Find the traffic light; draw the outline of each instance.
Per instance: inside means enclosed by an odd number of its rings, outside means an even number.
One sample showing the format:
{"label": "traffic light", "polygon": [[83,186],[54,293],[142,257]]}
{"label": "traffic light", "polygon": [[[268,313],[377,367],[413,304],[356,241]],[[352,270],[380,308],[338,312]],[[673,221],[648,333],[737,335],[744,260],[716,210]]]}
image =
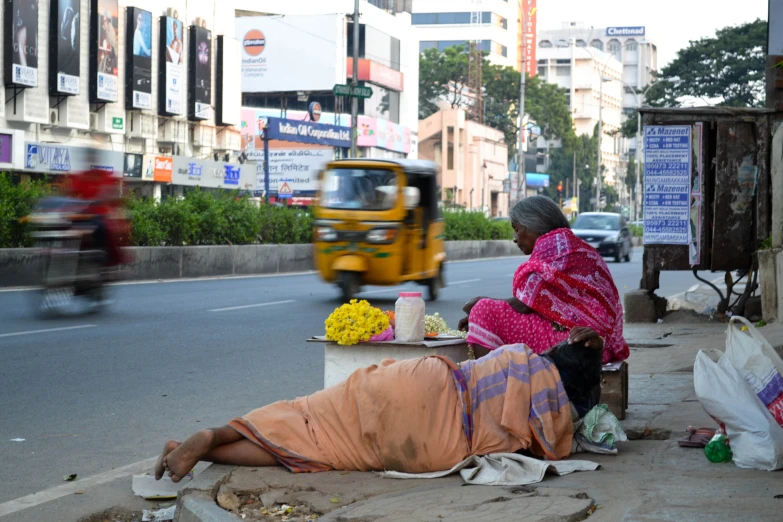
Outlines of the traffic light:
{"label": "traffic light", "polygon": [[562,182],[560,182],[557,187],[558,194],[558,198],[562,197],[562,191],[563,187]]}

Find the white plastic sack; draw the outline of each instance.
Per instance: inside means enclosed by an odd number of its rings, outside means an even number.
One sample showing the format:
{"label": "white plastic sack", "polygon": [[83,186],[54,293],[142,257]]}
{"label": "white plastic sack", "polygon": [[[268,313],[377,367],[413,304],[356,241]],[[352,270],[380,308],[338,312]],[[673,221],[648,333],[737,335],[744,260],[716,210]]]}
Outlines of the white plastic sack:
{"label": "white plastic sack", "polygon": [[[769,343],[748,320],[742,317],[736,316],[731,319],[728,330],[725,357],[740,373],[750,387],[763,403],[780,426],[783,426],[783,369],[783,362]],[[740,330],[743,324],[748,328],[747,333]]]}
{"label": "white plastic sack", "polygon": [[733,454],[733,461],[738,467],[761,469],[771,471],[783,468],[783,430],[769,413],[761,401],[748,386],[739,372],[719,350],[709,350],[718,356],[718,362],[714,362],[702,349],[697,355],[694,367],[694,385],[696,393],[703,407],[707,413],[725,425]]}

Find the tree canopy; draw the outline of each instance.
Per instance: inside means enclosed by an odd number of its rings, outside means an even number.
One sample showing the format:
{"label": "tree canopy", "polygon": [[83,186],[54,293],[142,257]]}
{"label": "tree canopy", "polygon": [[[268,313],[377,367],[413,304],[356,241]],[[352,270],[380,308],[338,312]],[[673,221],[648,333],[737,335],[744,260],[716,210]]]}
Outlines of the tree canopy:
{"label": "tree canopy", "polygon": [[[737,107],[762,107],[765,102],[765,58],[768,22],[758,19],[753,22],[719,29],[714,37],[706,37],[689,43],[688,47],[680,50],[674,60],[660,71],[659,76],[663,78],[680,77],[679,83],[661,82],[652,86],[645,97],[645,105],[656,107],[679,107],[683,99],[696,98],[706,101],[718,100],[718,105]],[[636,113],[630,116],[621,129],[623,136],[630,137],[637,133]]]}
{"label": "tree canopy", "polygon": [[[423,119],[438,111],[438,102],[446,102],[453,108],[467,108],[472,99],[468,95],[468,54],[465,46],[452,46],[441,52],[434,48],[424,51],[420,58],[419,117]],[[514,156],[517,151],[520,80],[522,75],[513,68],[491,64],[484,55],[482,69],[483,82],[484,124],[503,132],[510,156]],[[558,139],[569,142],[575,139],[569,107],[564,90],[529,75],[526,79],[526,93],[525,108],[528,115],[541,129],[542,136],[548,139]]]}

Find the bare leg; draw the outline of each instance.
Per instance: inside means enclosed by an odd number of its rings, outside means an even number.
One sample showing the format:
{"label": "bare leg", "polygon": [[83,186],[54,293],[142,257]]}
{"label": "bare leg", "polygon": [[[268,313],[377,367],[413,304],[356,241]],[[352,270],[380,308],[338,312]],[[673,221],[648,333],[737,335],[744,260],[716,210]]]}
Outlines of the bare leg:
{"label": "bare leg", "polygon": [[201,430],[190,437],[182,443],[171,440],[167,442],[155,468],[155,479],[161,479],[166,470],[174,482],[178,482],[188,474],[198,462],[203,460],[218,463],[254,466],[268,466],[278,464],[273,456],[261,448],[249,441],[229,426],[225,426],[218,428]]}

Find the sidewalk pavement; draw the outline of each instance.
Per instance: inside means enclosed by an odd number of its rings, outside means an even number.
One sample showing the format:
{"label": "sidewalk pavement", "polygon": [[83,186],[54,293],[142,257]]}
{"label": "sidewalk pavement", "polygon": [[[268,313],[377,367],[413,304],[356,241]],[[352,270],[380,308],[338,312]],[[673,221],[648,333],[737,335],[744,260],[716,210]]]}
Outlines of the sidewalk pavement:
{"label": "sidewalk pavement", "polygon": [[[740,469],[731,463],[713,464],[706,459],[702,450],[678,448],[677,441],[688,427],[715,427],[714,421],[704,412],[694,394],[692,368],[699,349],[724,348],[726,324],[703,321],[699,323],[670,323],[626,326],[626,337],[630,346],[629,409],[623,425],[631,440],[619,444],[618,456],[583,455],[579,458],[601,463],[602,470],[548,478],[538,485],[517,488],[464,486],[458,476],[434,480],[404,480],[382,479],[371,473],[339,472],[294,475],[281,468],[239,468],[211,465],[180,493],[176,520],[183,522],[224,522],[242,520],[310,520],[351,522],[468,520],[475,521],[511,520],[529,522],[590,521],[735,521],[740,520],[779,521],[783,500],[783,481],[770,472]],[[783,324],[771,324],[760,330],[780,353],[783,346]],[[290,505],[291,513],[273,514],[273,507],[262,514],[263,506]]]}

